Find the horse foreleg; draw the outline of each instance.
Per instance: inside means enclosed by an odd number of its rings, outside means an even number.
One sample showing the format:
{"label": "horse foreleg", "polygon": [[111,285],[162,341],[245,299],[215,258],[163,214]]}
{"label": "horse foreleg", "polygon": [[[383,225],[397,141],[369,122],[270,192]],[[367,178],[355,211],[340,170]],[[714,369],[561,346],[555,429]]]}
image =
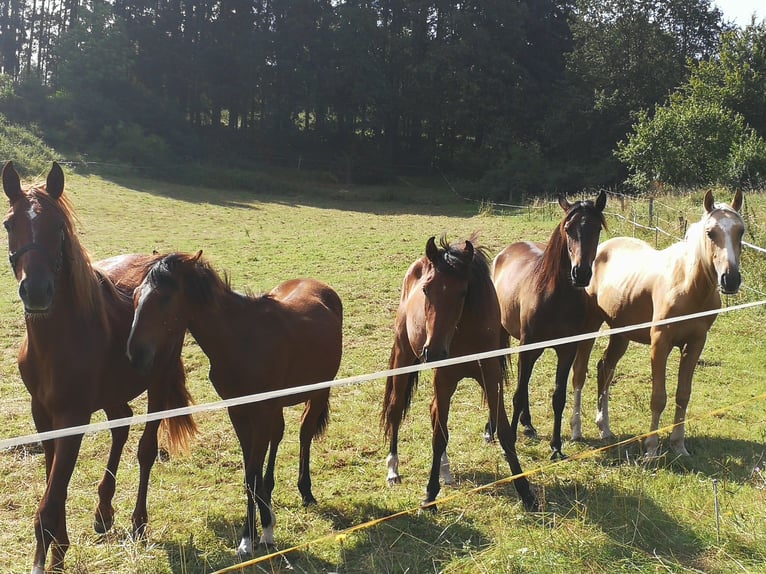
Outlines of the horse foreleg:
{"label": "horse foreleg", "polygon": [[615,437],[610,428],[609,408],[610,388],[614,375],[617,364],[627,350],[629,343],[629,339],[621,336],[610,336],[608,344],[603,356],[597,365],[597,413],[595,422],[600,431],[600,435],[602,439],[610,439]]}
{"label": "horse foreleg", "polygon": [[582,427],[581,398],[582,390],[587,376],[588,364],[595,341],[595,339],[588,339],[578,343],[574,361],[572,367],[572,387],[573,391],[572,410],[572,415],[570,421],[570,425],[572,437],[572,441],[583,441]]}
{"label": "horse foreleg", "polygon": [[667,361],[671,348],[663,339],[662,331],[654,328],[651,333],[651,355],[652,389],[650,404],[652,415],[650,429],[650,435],[645,440],[645,458],[653,458],[659,455],[659,439],[657,432],[661,416],[665,408],[667,399],[666,384],[666,373]]}
{"label": "horse foreleg", "polygon": [[[147,501],[149,480],[152,468],[158,454],[158,432],[161,421],[151,421],[146,423],[145,427],[139,442],[138,452],[139,472],[139,484],[135,507],[132,516],[133,537],[139,539],[145,536],[146,528],[148,524],[148,518]],[[149,412],[153,410],[150,405]]]}
{"label": "horse foreleg", "polygon": [[[451,398],[456,389],[458,380],[452,377],[446,378],[440,369],[435,369],[433,382],[434,394],[431,404],[432,444],[432,463],[426,493],[426,498],[423,504],[427,505],[435,501],[440,489],[440,474],[442,457],[445,453],[449,438],[448,423],[449,411]],[[428,506],[428,510],[436,510],[436,506]]]}
{"label": "horse foreleg", "polygon": [[674,426],[670,438],[671,449],[677,454],[684,456],[690,455],[685,445],[685,418],[692,387],[692,379],[696,366],[705,344],[707,334],[699,339],[688,342],[681,350],[681,357],[679,365],[678,380],[676,392],[676,406],[674,420]]}
{"label": "horse foreleg", "polygon": [[[51,570],[59,570],[63,568],[64,557],[69,547],[69,539],[66,526],[65,511],[68,485],[72,475],[82,441],[82,434],[54,439],[53,453],[46,489],[37,509],[34,522],[36,541],[32,572],[43,572],[48,549],[53,545],[53,551],[51,565]],[[54,428],[65,428],[87,424],[89,420],[88,416],[74,416],[57,419],[54,424]]]}
{"label": "horse foreleg", "polygon": [[[529,351],[520,353],[518,363],[518,378],[517,387],[513,397],[514,413],[514,419],[513,428],[516,433],[519,420],[524,428],[524,434],[529,437],[533,438],[537,438],[537,432],[531,422],[531,418],[529,402],[529,384],[534,365],[543,352],[542,348],[537,350]],[[531,341],[524,340],[519,342],[523,345]]]}
{"label": "horse foreleg", "polygon": [[561,427],[562,423],[563,413],[566,403],[567,384],[569,375],[577,350],[577,345],[571,344],[556,348],[557,357],[558,357],[555,380],[555,388],[552,399],[552,404],[554,415],[554,426],[550,444],[552,451],[551,459],[554,460],[559,458],[563,459],[567,457],[562,451]]}
{"label": "horse foreleg", "polygon": [[[404,374],[389,377],[387,378],[382,417],[385,432],[389,439],[389,453],[386,461],[387,469],[387,481],[390,486],[401,484],[402,479],[399,473],[398,442],[398,432],[406,410],[409,405],[416,375],[410,374]],[[401,366],[398,362],[392,364],[392,368],[397,368]]]}
{"label": "horse foreleg", "polygon": [[[95,511],[94,524],[94,530],[101,535],[106,532],[112,527],[115,513],[112,503],[116,487],[116,476],[120,460],[129,432],[129,425],[111,429],[111,435],[112,439],[110,451],[104,475],[98,486],[99,501]],[[128,417],[132,416],[132,409],[126,404],[104,409],[109,420]]]}
{"label": "horse foreleg", "polygon": [[316,393],[307,403],[302,417],[300,429],[300,446],[298,487],[302,497],[303,506],[313,505],[317,503],[312,493],[311,487],[312,485],[310,473],[310,451],[313,438],[322,432],[327,425],[329,412],[329,388]]}

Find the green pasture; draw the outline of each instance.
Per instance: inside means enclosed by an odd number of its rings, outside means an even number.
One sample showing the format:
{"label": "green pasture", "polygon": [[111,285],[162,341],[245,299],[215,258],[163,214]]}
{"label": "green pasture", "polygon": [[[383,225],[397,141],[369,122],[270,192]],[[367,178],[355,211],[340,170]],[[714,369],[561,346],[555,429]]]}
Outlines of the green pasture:
{"label": "green pasture", "polygon": [[[543,513],[525,513],[511,484],[500,484],[475,493],[472,489],[509,476],[499,445],[485,445],[481,436],[486,416],[477,384],[464,380],[452,401],[449,450],[457,485],[443,488],[437,514],[416,512],[426,486],[430,455],[430,375],[424,375],[399,440],[403,485],[389,489],[385,477],[387,447],[378,423],[384,383],[383,379],[333,390],[328,434],[314,443],[311,468],[317,507],[303,509],[296,486],[299,407],[287,411],[287,431],[280,450],[274,499],[278,547],[299,549],[244,572],[457,573],[766,572],[766,339],[763,332],[766,310],[759,307],[722,315],[715,323],[696,373],[687,428],[688,460],[666,457],[644,465],[636,443],[587,456],[602,444],[595,426],[595,380],[587,381],[583,404],[585,444],[564,443],[567,455],[586,455],[554,466],[548,461],[554,355],[547,351],[536,366],[531,385],[531,409],[541,440],[519,439],[520,460],[544,504]],[[344,353],[339,378],[386,369],[402,275],[431,235],[464,238],[476,230],[492,256],[512,240],[546,240],[562,214],[556,203],[539,202],[521,210],[461,201],[444,183],[403,180],[389,187],[345,188],[309,174],[283,176],[255,174],[247,189],[171,184],[127,174],[79,174],[67,168],[67,190],[79,216],[82,241],[95,260],[121,253],[201,249],[218,270],[227,272],[235,289],[260,293],[291,277],[312,276],[332,284],[344,301]],[[115,529],[104,537],[93,533],[92,516],[108,447],[108,433],[86,435],[69,491],[68,522],[72,545],[67,557],[67,574],[202,574],[238,564],[235,553],[245,509],[240,450],[224,411],[197,415],[200,432],[190,451],[155,465],[150,486],[148,540],[137,543],[128,535],[138,476],[136,452],[140,428],[133,430],[119,471]],[[0,572],[29,572],[34,543],[33,514],[44,489],[44,463],[33,447],[0,452]],[[17,371],[15,357],[24,332],[22,309],[9,265],[0,270],[0,439],[34,432],[27,395]],[[619,367],[611,403],[612,430],[625,440],[647,431],[649,424],[650,370],[648,348],[632,345]],[[634,227],[633,222],[649,225],[649,201],[611,197],[607,206],[610,230],[601,237],[636,234],[664,246],[670,238]],[[683,220],[696,221],[701,213],[702,191],[656,198],[651,214],[669,233],[682,234]],[[746,288],[726,305],[766,299],[766,255],[746,249],[742,260]],[[207,379],[207,360],[189,336],[183,353],[190,387],[197,404],[218,400]],[[747,241],[766,247],[766,195],[746,193]],[[349,533],[348,528],[409,509],[406,515]],[[663,424],[672,422],[672,384]],[[732,192],[716,189],[716,199],[730,201]],[[605,345],[600,339],[591,360],[593,367]],[[669,381],[674,378],[678,352],[671,356]],[[146,412],[143,396],[134,403],[135,413]],[[568,438],[569,406],[563,424]],[[716,516],[714,490],[721,510]]]}

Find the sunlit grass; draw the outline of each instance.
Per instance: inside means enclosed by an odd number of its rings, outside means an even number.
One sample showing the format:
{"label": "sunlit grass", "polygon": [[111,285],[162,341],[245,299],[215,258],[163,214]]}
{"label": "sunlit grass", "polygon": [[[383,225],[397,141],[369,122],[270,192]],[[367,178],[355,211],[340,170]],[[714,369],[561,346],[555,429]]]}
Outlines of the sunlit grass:
{"label": "sunlit grass", "polygon": [[[546,506],[541,514],[525,514],[509,483],[470,494],[471,490],[509,475],[498,445],[484,445],[481,435],[486,416],[477,384],[464,381],[452,401],[450,452],[457,485],[443,490],[438,514],[420,513],[430,458],[430,376],[424,376],[400,435],[402,486],[390,489],[385,482],[386,445],[378,426],[383,380],[341,388],[331,394],[331,427],[313,447],[312,470],[317,507],[303,509],[296,487],[299,409],[290,409],[278,463],[274,498],[278,547],[301,547],[285,559],[268,562],[247,572],[295,571],[300,572],[540,572],[756,572],[766,561],[766,483],[766,430],[763,401],[754,399],[766,391],[763,307],[720,316],[712,328],[695,380],[686,435],[692,458],[643,464],[636,445],[550,466],[548,440],[552,428],[550,399],[555,363],[551,350],[537,363],[531,385],[531,410],[541,439],[519,439],[519,454]],[[492,254],[516,239],[546,240],[562,214],[557,205],[540,203],[523,212],[462,202],[442,187],[409,182],[398,187],[346,189],[336,184],[290,179],[280,193],[277,180],[264,178],[262,192],[178,185],[125,176],[111,179],[67,173],[67,188],[81,220],[82,241],[96,260],[118,253],[201,249],[219,271],[228,271],[235,289],[263,292],[290,277],[313,276],[332,284],[345,302],[344,355],[339,377],[386,369],[402,275],[432,236],[465,237],[477,230]],[[67,573],[207,573],[238,563],[234,552],[245,510],[240,452],[225,412],[198,415],[200,431],[191,453],[155,465],[150,486],[148,542],[134,542],[129,535],[138,475],[136,456],[138,429],[132,431],[119,472],[115,529],[103,538],[92,532],[92,514],[109,442],[105,432],[86,437],[69,491],[68,522],[72,543],[67,562]],[[45,487],[42,457],[18,449],[0,455],[0,571],[29,572],[34,511]],[[8,267],[0,275],[0,392],[3,438],[34,432],[27,396],[14,361],[24,328],[15,282]],[[620,364],[610,406],[612,429],[622,440],[649,430],[649,349],[633,344]],[[183,351],[190,387],[198,404],[219,399],[207,380],[208,361],[189,337]],[[654,208],[661,225],[700,218],[701,192],[658,198]],[[635,233],[626,220],[647,224],[647,201],[609,199],[609,236]],[[764,299],[764,255],[746,250],[742,260],[747,289],[727,303]],[[570,456],[602,446],[595,425],[595,381],[588,380],[583,395],[583,429],[587,443],[563,445]],[[766,197],[748,193],[746,207],[751,243],[766,246]],[[340,538],[328,535],[408,509],[413,512]],[[669,397],[673,394],[678,352],[669,360]],[[716,480],[721,512],[717,529],[712,481]],[[594,365],[606,343],[599,340],[592,356]],[[716,189],[716,199],[730,201],[732,193]],[[743,405],[710,416],[711,410],[739,403]],[[146,412],[144,397],[134,403],[136,413]],[[637,230],[637,234],[654,242],[654,232]]]}

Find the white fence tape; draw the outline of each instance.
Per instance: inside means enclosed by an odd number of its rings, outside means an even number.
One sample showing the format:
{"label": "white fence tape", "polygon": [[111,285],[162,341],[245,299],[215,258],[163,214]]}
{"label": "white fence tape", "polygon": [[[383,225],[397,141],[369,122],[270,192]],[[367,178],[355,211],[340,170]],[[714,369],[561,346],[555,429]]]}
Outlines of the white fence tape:
{"label": "white fence tape", "polygon": [[766,300],[760,300],[719,309],[715,309],[666,319],[655,322],[648,322],[529,344],[489,351],[405,367],[381,371],[369,374],[349,377],[278,390],[252,394],[229,399],[111,420],[0,440],[0,450],[6,449],[36,442],[80,434],[89,434],[122,426],[135,425],[171,417],[218,410],[230,407],[324,389],[351,385],[395,375],[404,374],[522,352],[607,336],[657,326],[723,313],[750,308],[766,304]]}

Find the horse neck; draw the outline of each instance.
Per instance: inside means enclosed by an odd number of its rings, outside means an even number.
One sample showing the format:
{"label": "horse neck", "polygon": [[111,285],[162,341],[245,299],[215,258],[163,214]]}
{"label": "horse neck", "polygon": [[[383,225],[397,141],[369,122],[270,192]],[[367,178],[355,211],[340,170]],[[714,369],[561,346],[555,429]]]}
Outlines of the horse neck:
{"label": "horse neck", "polygon": [[197,303],[190,317],[188,328],[191,334],[212,362],[217,357],[227,356],[228,350],[235,347],[229,343],[241,336],[240,331],[236,329],[236,321],[240,319],[247,308],[248,313],[252,306],[257,304],[257,300],[236,293],[230,290],[216,292],[210,301]]}

